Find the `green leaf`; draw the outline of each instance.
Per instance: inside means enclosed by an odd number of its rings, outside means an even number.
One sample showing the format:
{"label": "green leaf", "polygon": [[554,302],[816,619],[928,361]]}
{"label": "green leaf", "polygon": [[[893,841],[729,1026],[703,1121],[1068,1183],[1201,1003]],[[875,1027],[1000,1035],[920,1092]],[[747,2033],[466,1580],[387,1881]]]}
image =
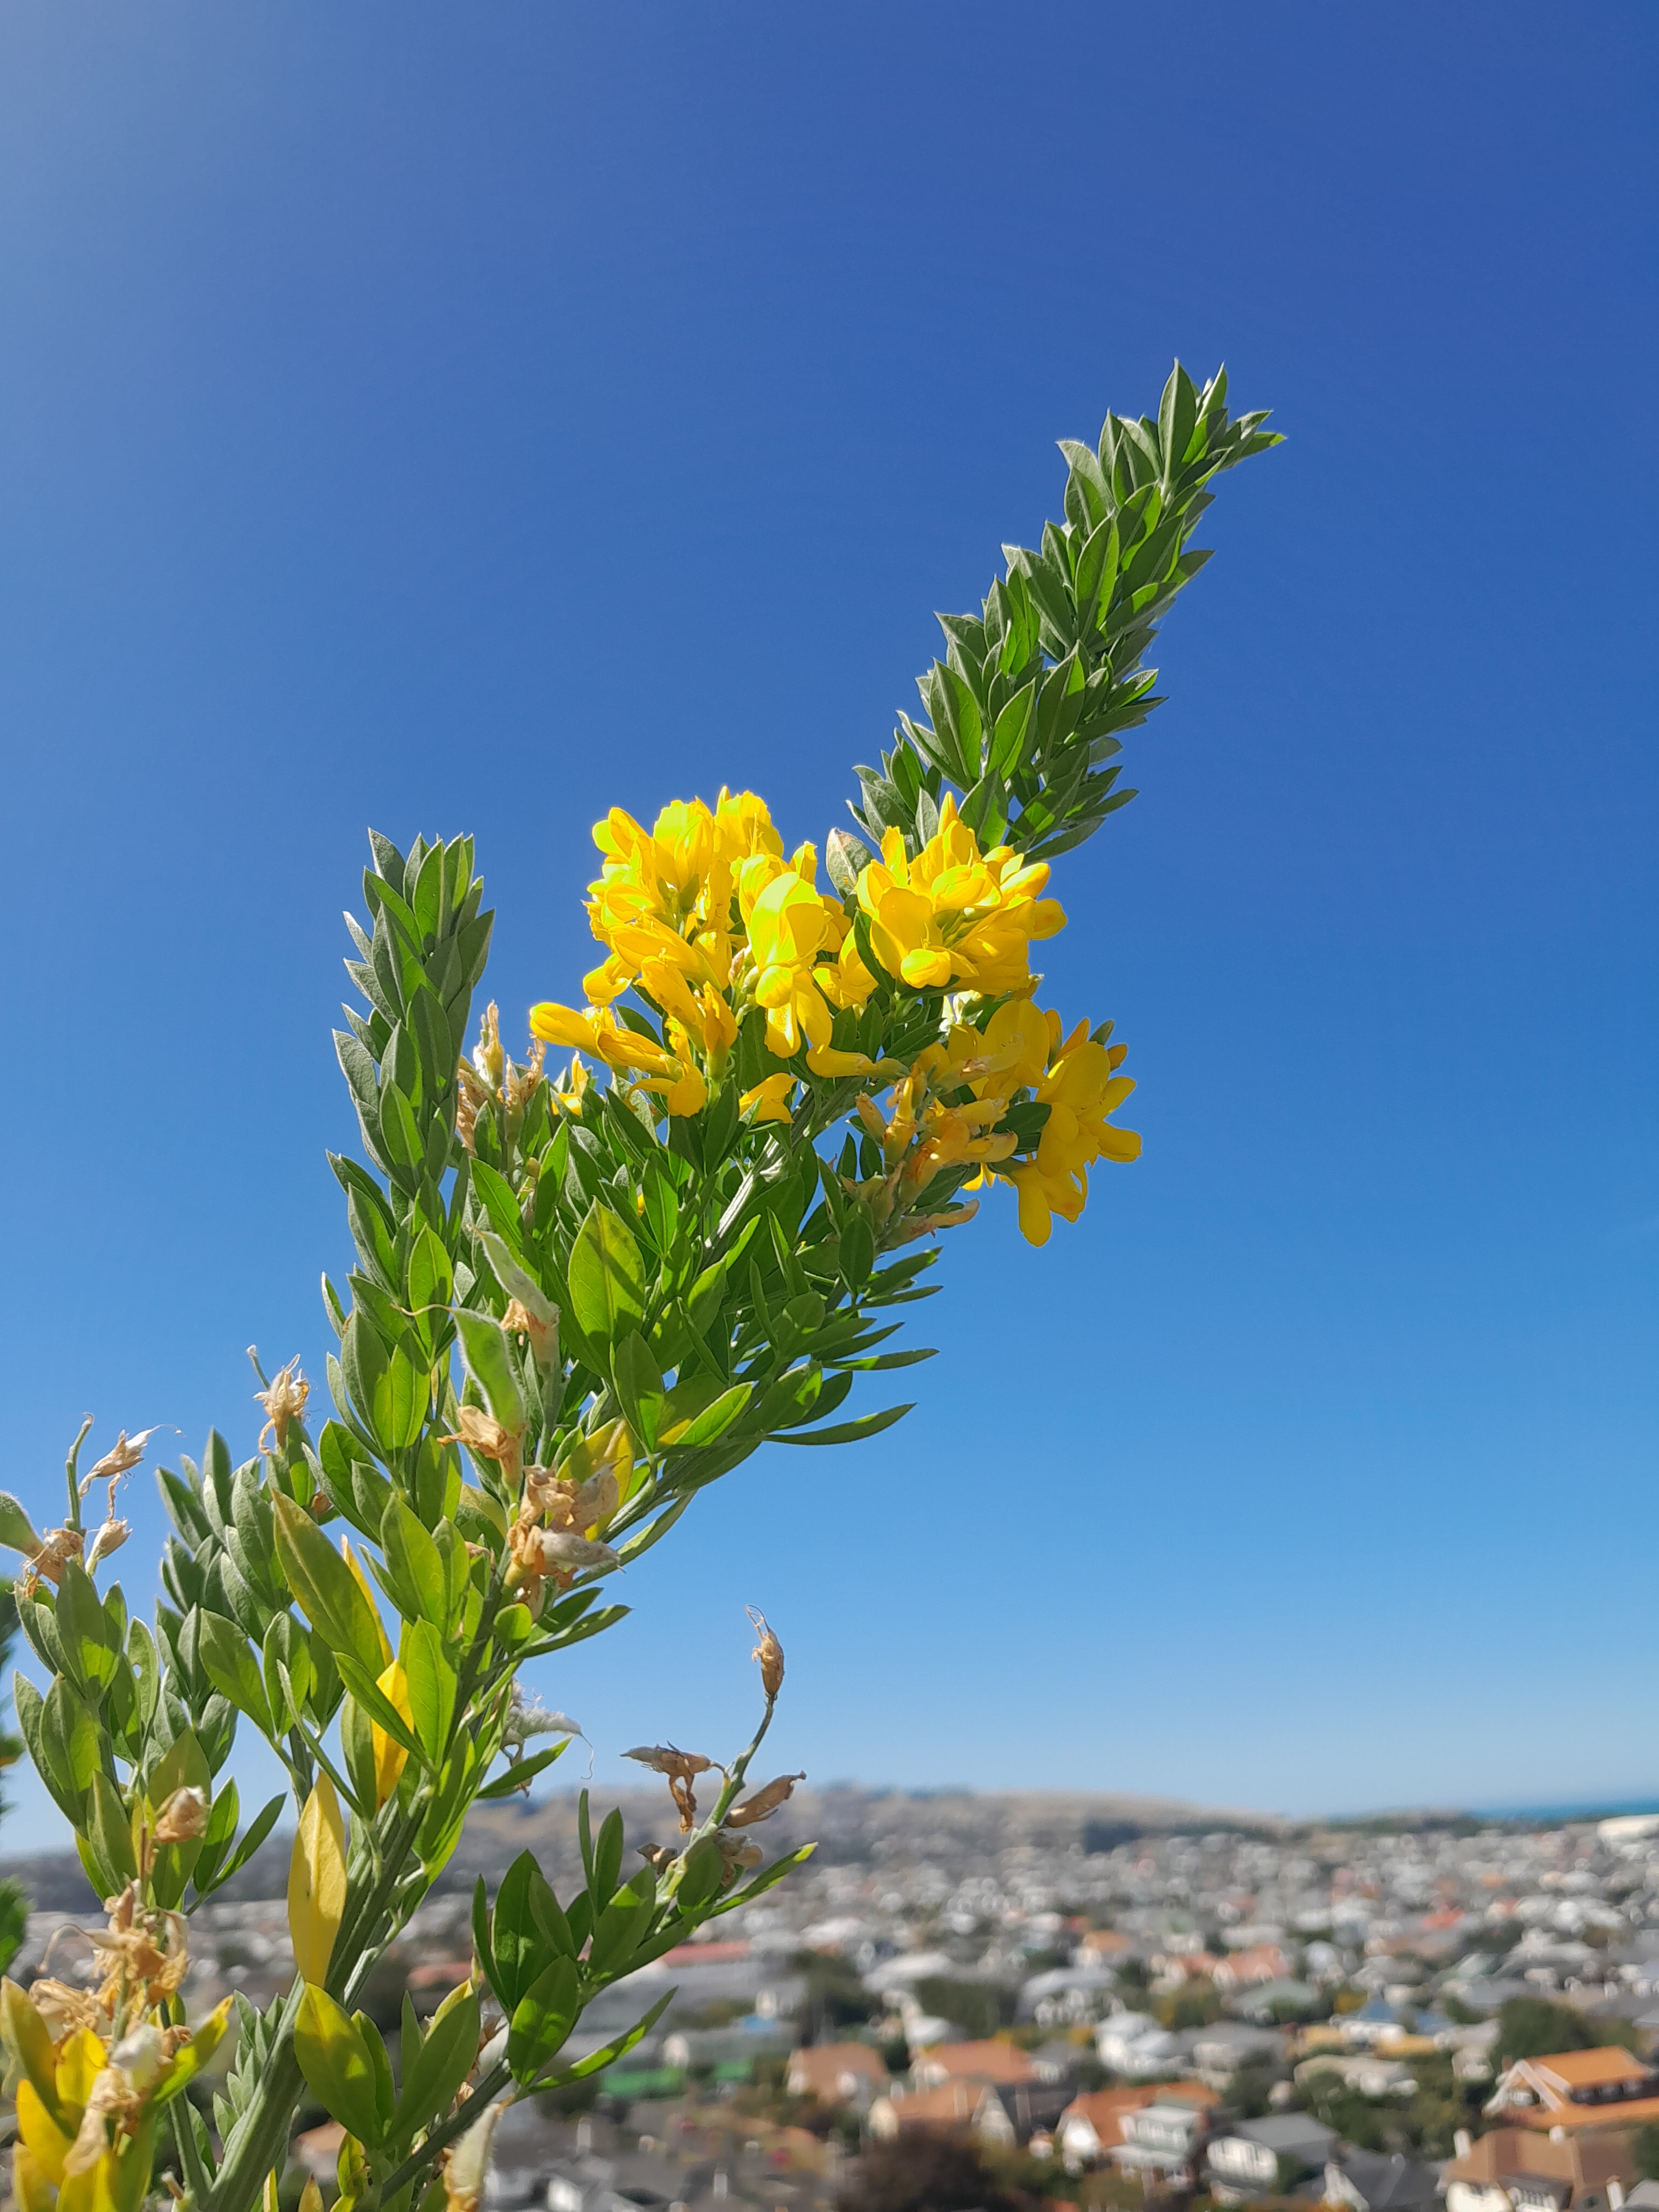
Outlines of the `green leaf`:
{"label": "green leaf", "polygon": [[65,1563],[58,1588],[55,1620],[70,1674],[98,1701],[114,1677],[119,1640],[114,1637],[92,1580],[77,1561]]}
{"label": "green leaf", "polygon": [[914,1401],[814,1431],[775,1434],[769,1441],[799,1446],[838,1444],[859,1441],[878,1433],[895,1424],[914,1407]]}
{"label": "green leaf", "polygon": [[40,1733],[47,1765],[43,1778],[58,1783],[53,1793],[66,1811],[77,1828],[84,1826],[83,1809],[93,1775],[100,1766],[98,1727],[93,1716],[66,1678],[56,1678],[46,1694],[40,1717]]}
{"label": "green leaf", "polygon": [[0,1545],[30,1557],[39,1549],[40,1540],[26,1512],[15,1497],[8,1492],[0,1492]]}
{"label": "green leaf", "polygon": [[441,1633],[428,1620],[411,1623],[404,1639],[403,1660],[416,1733],[429,1761],[435,1765],[445,1755],[453,1720],[458,1685],[456,1674],[446,1657]]}
{"label": "green leaf", "polygon": [[435,2020],[412,2061],[405,2052],[404,2086],[392,2115],[390,2134],[401,2142],[445,2113],[469,2074],[477,2056],[482,2014],[477,1992],[470,1989]]}
{"label": "green leaf", "polygon": [[411,1246],[406,1276],[409,1308],[427,1343],[434,1342],[437,1331],[443,1327],[453,1295],[453,1272],[449,1255],[441,1240],[429,1224],[422,1225]]}
{"label": "green leaf", "polygon": [[259,1670],[243,1631],[216,1613],[203,1613],[198,1637],[198,1650],[202,1664],[213,1686],[248,1717],[268,1741],[276,1741],[276,1733]]}
{"label": "green leaf", "polygon": [[401,1344],[392,1350],[390,1360],[373,1387],[372,1403],[374,1430],[387,1450],[403,1450],[418,1441],[426,1421],[430,1401],[431,1374],[429,1368],[413,1360]]}
{"label": "green leaf", "polygon": [[618,1216],[596,1200],[587,1213],[573,1243],[567,1278],[572,1310],[579,1328],[597,1344],[609,1346],[629,1326],[642,1322],[646,1310],[647,1289],[641,1253],[633,1235]]}
{"label": "green leaf", "polygon": [[612,1350],[611,1370],[617,1395],[631,1429],[648,1451],[654,1449],[665,1400],[665,1386],[661,1371],[637,1329],[630,1328],[619,1338]]}
{"label": "green leaf", "polygon": [[480,1387],[491,1415],[504,1428],[516,1434],[525,1427],[526,1411],[520,1387],[512,1361],[507,1338],[500,1323],[489,1316],[461,1310],[455,1316],[466,1368]]}
{"label": "green leaf", "polygon": [[305,1510],[287,1496],[277,1492],[272,1502],[276,1557],[286,1583],[316,1631],[338,1656],[349,1656],[368,1671],[372,1681],[384,1668],[380,1632],[369,1602],[350,1570]]}
{"label": "green leaf", "polygon": [[652,2029],[678,1991],[672,1986],[629,2030],[598,2051],[538,2085],[544,2089],[556,2088],[600,2072],[634,2049]]}
{"label": "green leaf", "polygon": [[136,1878],[138,1871],[130,1820],[117,1789],[100,1769],[92,1775],[90,1785],[90,1827],[92,1839],[100,1856],[114,1875],[118,1887]]}
{"label": "green leaf", "polygon": [[289,1801],[281,1792],[264,1805],[241,1837],[224,1866],[208,1879],[205,1884],[198,1881],[197,1887],[203,1893],[223,1887],[251,1858],[270,1832]]}
{"label": "green leaf", "polygon": [[574,1960],[560,1956],[539,1973],[513,2010],[506,2057],[515,2078],[522,2083],[530,2081],[562,2045],[573,2027],[579,2006],[579,1976]]}
{"label": "green leaf", "polygon": [[506,1798],[522,1790],[532,1778],[540,1773],[564,1753],[573,1739],[565,1739],[508,1766],[498,1776],[478,1790],[477,1796],[481,1801]]}
{"label": "green leaf", "polygon": [[380,1534],[388,1573],[400,1612],[407,1620],[426,1620],[445,1633],[450,1626],[447,1583],[444,1563],[433,1536],[400,1498],[394,1495],[387,1507]]}
{"label": "green leaf", "polygon": [[376,2071],[368,2046],[356,2023],[326,1992],[313,1984],[306,1984],[294,2026],[294,2052],[312,2093],[331,2116],[367,2146],[375,2148],[385,2139],[377,2094]]}
{"label": "green leaf", "polygon": [[510,1865],[499,1887],[490,1922],[491,1984],[509,2017],[536,1978],[557,1957],[574,1958],[575,1946],[568,1923],[534,1858],[526,1850]]}

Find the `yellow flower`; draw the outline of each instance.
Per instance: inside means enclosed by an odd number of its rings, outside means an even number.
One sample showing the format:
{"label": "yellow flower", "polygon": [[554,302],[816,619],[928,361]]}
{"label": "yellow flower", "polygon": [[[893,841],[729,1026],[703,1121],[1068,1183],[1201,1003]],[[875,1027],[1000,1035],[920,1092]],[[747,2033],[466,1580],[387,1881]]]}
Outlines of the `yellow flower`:
{"label": "yellow flower", "polygon": [[345,1832],[336,1792],[325,1773],[319,1776],[302,1810],[291,1857],[288,1898],[289,1923],[296,1964],[306,1982],[323,1985],[343,1912],[346,1888]]}
{"label": "yellow flower", "polygon": [[872,950],[889,974],[921,989],[964,986],[988,997],[1019,990],[1028,979],[1030,940],[1054,935],[1066,923],[1058,902],[1039,898],[1050,872],[1045,864],[1024,865],[1007,846],[981,855],[974,831],[959,819],[953,796],[946,794],[938,830],[913,860],[907,859],[902,833],[890,829],[884,840],[882,860],[872,862],[859,877],[859,902],[869,921]]}
{"label": "yellow flower", "polygon": [[834,1018],[814,980],[814,963],[830,931],[826,903],[805,877],[793,867],[775,876],[755,897],[747,917],[749,945],[757,969],[755,1000],[767,1011],[767,1046],[780,1058],[793,1058],[805,1040],[815,1047],[830,1046]]}
{"label": "yellow flower", "polygon": [[1127,1164],[1139,1157],[1142,1144],[1138,1133],[1110,1126],[1108,1118],[1134,1089],[1133,1079],[1115,1073],[1127,1050],[1121,1044],[1109,1047],[1091,1039],[1083,1023],[1066,1039],[1036,1090],[1036,1101],[1050,1108],[1033,1158],[1004,1171],[1018,1191],[1019,1226],[1027,1241],[1038,1247],[1048,1241],[1054,1213],[1075,1222],[1087,1199],[1087,1170],[1097,1158]]}
{"label": "yellow flower", "polygon": [[[408,1758],[406,1747],[376,1723],[371,1722],[371,1737],[375,1780],[377,1808],[386,1804],[397,1789]],[[407,1678],[400,1661],[392,1661],[379,1675],[376,1685],[406,1724],[413,1729],[413,1717]]]}
{"label": "yellow flower", "polygon": [[788,1124],[791,1120],[789,1101],[797,1079],[786,1071],[766,1077],[761,1083],[742,1094],[739,1103],[741,1111],[747,1113],[753,1109],[756,1121]]}

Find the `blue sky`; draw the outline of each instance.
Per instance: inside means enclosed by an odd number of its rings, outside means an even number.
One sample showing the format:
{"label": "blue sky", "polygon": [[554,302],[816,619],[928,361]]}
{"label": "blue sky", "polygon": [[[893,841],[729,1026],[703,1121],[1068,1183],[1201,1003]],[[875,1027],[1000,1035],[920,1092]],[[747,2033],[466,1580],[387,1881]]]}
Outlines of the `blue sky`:
{"label": "blue sky", "polygon": [[[753,1695],[744,1603],[766,1608],[791,1657],[779,1751],[820,1780],[1117,1788],[1285,1810],[1642,1795],[1656,1790],[1653,1486],[1656,1419],[1653,647],[1655,17],[1650,8],[942,6],[259,4],[11,0],[0,11],[0,702],[3,709],[7,1217],[0,1481],[49,1511],[76,1424],[221,1425],[241,1455],[258,1430],[244,1345],[322,1369],[321,1267],[343,1271],[343,1207],[321,1156],[354,1133],[328,1041],[365,830],[474,832],[500,917],[490,983],[514,1032],[532,998],[574,994],[596,816],[748,783],[794,836],[823,836],[935,647],[931,611],[975,605],[1006,540],[1033,541],[1063,481],[1053,441],[1151,406],[1174,353],[1274,415],[1289,443],[1222,483],[1205,536],[1218,552],[1158,641],[1168,705],[1131,746],[1139,799],[1059,873],[1071,925],[1044,960],[1059,1005],[1120,1024],[1146,1158],[1099,1174],[1084,1222],[1032,1253],[1002,1204],[947,1241],[914,1415],[855,1453],[760,1455],[627,1578],[634,1617],[540,1684],[588,1726],[602,1785],[629,1742],[735,1743]],[[143,1482],[122,1578],[145,1598],[161,1516]],[[18,1849],[55,1820],[27,1782],[5,1840]]]}

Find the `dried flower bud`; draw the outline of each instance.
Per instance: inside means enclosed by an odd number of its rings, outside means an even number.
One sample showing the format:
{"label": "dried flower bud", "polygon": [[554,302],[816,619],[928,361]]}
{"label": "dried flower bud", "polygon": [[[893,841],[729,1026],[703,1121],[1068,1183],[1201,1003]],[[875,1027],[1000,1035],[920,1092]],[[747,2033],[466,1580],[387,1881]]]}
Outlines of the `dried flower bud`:
{"label": "dried flower bud", "polygon": [[665,1875],[669,1869],[675,1863],[676,1855],[665,1847],[653,1844],[637,1847],[639,1854],[659,1877]]}
{"label": "dried flower bud", "polygon": [[476,2212],[481,2202],[490,2161],[491,2142],[504,2108],[500,2103],[494,2105],[442,2154],[442,2173],[447,2212]]}
{"label": "dried flower bud", "polygon": [[489,1459],[507,1467],[516,1468],[520,1446],[518,1435],[507,1430],[482,1407],[462,1404],[456,1412],[457,1431],[437,1440],[442,1443],[461,1443],[475,1459]]}
{"label": "dried flower bud", "polygon": [[761,1668],[763,1688],[769,1704],[778,1697],[784,1677],[784,1656],[781,1643],[763,1616],[753,1607],[747,1607],[748,1614],[761,1639],[750,1655]]}
{"label": "dried flower bud", "polygon": [[796,1782],[806,1778],[804,1773],[778,1778],[731,1808],[726,1817],[726,1826],[736,1828],[749,1826],[769,1817],[792,1794]]}
{"label": "dried flower bud", "polygon": [[599,1569],[608,1571],[620,1566],[619,1554],[608,1545],[566,1529],[539,1531],[539,1544],[544,1571]]}
{"label": "dried flower bud", "polygon": [[624,1757],[646,1765],[653,1771],[671,1778],[686,1778],[712,1769],[714,1762],[700,1754],[687,1754],[672,1747],[637,1747],[624,1753]]}
{"label": "dried flower bud", "polygon": [[479,1041],[472,1054],[473,1064],[481,1080],[493,1090],[500,1086],[506,1059],[500,1040],[498,1006],[491,1000],[481,1018]]}
{"label": "dried flower bud", "polygon": [[119,1432],[116,1445],[98,1462],[80,1482],[80,1494],[84,1498],[94,1482],[101,1480],[113,1480],[127,1473],[142,1461],[149,1437],[157,1432],[157,1426],[154,1425],[129,1437],[125,1431]]}
{"label": "dried flower bud", "polygon": [[725,1863],[724,1887],[730,1887],[740,1872],[750,1870],[762,1863],[764,1855],[758,1844],[743,1843],[722,1832],[717,1838]]}
{"label": "dried flower bud", "polygon": [[162,1808],[153,1832],[157,1844],[178,1844],[198,1838],[204,1833],[210,1813],[207,1796],[199,1788],[185,1786],[176,1790]]}
{"label": "dried flower bud", "polygon": [[127,1540],[131,1533],[130,1523],[112,1516],[100,1524],[94,1535],[91,1549],[85,1559],[86,1571],[90,1574],[100,1561],[119,1548]]}
{"label": "dried flower bud", "polygon": [[276,1371],[267,1388],[252,1395],[264,1407],[268,1417],[258,1440],[258,1449],[264,1450],[266,1436],[273,1437],[273,1448],[277,1454],[284,1451],[290,1421],[303,1416],[311,1386],[301,1373],[297,1355]]}

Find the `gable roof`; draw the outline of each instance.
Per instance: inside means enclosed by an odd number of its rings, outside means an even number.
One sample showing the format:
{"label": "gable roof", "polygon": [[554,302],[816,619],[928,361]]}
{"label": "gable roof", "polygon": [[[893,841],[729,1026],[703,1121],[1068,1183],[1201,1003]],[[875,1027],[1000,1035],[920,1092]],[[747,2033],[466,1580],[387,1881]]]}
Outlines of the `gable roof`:
{"label": "gable roof", "polygon": [[1030,2082],[1038,2079],[1037,2069],[1028,2053],[1014,2045],[992,2039],[934,2045],[927,2051],[921,2062],[925,2069],[935,2075],[943,2075],[946,2081],[973,2080],[996,2084]]}
{"label": "gable roof", "polygon": [[1220,2101],[1215,2092],[1196,2080],[1109,2088],[1079,2094],[1064,2107],[1056,2124],[1061,2130],[1073,2124],[1088,2124],[1103,2150],[1123,2142],[1121,2122],[1125,2115],[1158,2104],[1183,2104],[1204,2109],[1212,2108]]}

